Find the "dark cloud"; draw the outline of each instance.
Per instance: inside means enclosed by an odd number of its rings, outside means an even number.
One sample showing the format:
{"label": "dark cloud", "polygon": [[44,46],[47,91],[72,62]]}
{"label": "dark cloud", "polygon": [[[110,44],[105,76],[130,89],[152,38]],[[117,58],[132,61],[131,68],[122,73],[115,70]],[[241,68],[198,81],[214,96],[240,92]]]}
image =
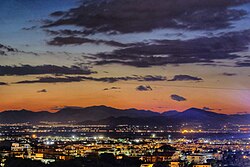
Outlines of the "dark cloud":
{"label": "dark cloud", "polygon": [[112,83],[120,81],[132,81],[130,80],[139,81],[165,81],[164,77],[147,75],[145,76],[135,76],[129,77],[131,76],[119,77],[104,77],[98,78],[83,76],[74,76],[56,77],[39,77],[35,80],[27,80],[16,82],[16,84],[39,83],[49,83],[68,82],[74,82],[87,81],[85,80],[92,81],[103,82]]}
{"label": "dark cloud", "polygon": [[219,65],[218,64],[214,62],[215,63],[204,63],[198,64],[196,65],[205,66],[211,66],[215,67]]}
{"label": "dark cloud", "polygon": [[[202,37],[183,41],[181,40],[156,40],[152,43],[135,45],[130,47],[125,48],[117,49],[111,52],[103,53],[99,53],[94,55],[102,60],[95,61],[97,65],[111,64],[114,63],[133,66],[140,67],[146,67],[163,65],[170,64],[183,64],[190,63],[217,64],[216,62],[219,60],[232,60],[240,57],[241,56],[234,53],[247,50],[250,42],[250,30],[239,32],[233,32],[227,33],[221,36],[215,37]],[[238,66],[248,66],[250,63],[237,63]]]}
{"label": "dark cloud", "polygon": [[88,34],[92,33],[87,30],[72,30],[68,29],[56,30],[45,29],[44,31],[48,34],[50,35],[57,36],[55,35],[59,36],[57,35],[62,36],[79,36],[77,35],[85,36],[90,35]]}
{"label": "dark cloud", "polygon": [[201,78],[188,75],[176,75],[171,79],[167,81],[201,81],[204,79]]}
{"label": "dark cloud", "polygon": [[0,56],[3,55],[1,56],[6,56],[9,54],[7,53],[14,52],[20,52],[16,49],[11,47],[12,46],[7,46],[0,44]]}
{"label": "dark cloud", "polygon": [[25,27],[21,29],[23,30],[27,30],[25,31],[33,30],[37,28],[37,26],[32,26],[30,27]]}
{"label": "dark cloud", "polygon": [[49,46],[50,45],[60,46],[67,45],[78,45],[83,44],[90,43],[98,45],[100,44],[104,44],[112,46],[121,47],[126,47],[132,45],[130,44],[125,44],[118,42],[110,40],[111,41],[102,40],[98,40],[86,38],[84,38],[69,36],[71,37],[56,37],[54,38],[50,41],[48,41]]}
{"label": "dark cloud", "polygon": [[55,45],[59,46],[66,45],[79,44],[77,45],[81,44],[93,42],[92,40],[87,38],[71,37],[57,37],[55,38],[51,41],[48,42],[49,45]]}
{"label": "dark cloud", "polygon": [[172,79],[168,80],[167,79],[166,77],[157,75],[155,76],[151,75],[141,76],[133,75],[135,76],[114,77],[102,77],[98,78],[85,76],[62,76],[58,75],[55,77],[49,77],[51,76],[43,77],[37,77],[37,79],[35,80],[27,80],[16,82],[17,84],[32,83],[51,83],[68,82],[72,82],[89,81],[104,82],[108,83],[112,83],[120,81],[130,81],[147,82],[166,81],[200,81],[203,79],[202,78],[186,75],[175,75]]}
{"label": "dark cloud", "polygon": [[174,94],[173,94],[169,97],[171,97],[171,99],[179,102],[184,101],[188,100],[187,99],[181,96]]}
{"label": "dark cloud", "polygon": [[3,85],[8,85],[8,84],[4,82],[0,82],[0,86]]}
{"label": "dark cloud", "polygon": [[30,75],[49,74],[62,74],[81,75],[88,75],[94,73],[96,73],[85,67],[74,66],[68,67],[64,66],[48,65],[33,66],[29,65],[22,65],[20,66],[0,66],[0,76],[9,75]]}
{"label": "dark cloud", "polygon": [[[152,0],[105,0],[101,1],[97,0],[91,1],[82,1],[80,6],[64,12],[59,12],[60,17],[49,22],[44,25],[45,31],[54,37],[47,44],[60,46],[65,45],[78,45],[86,43],[100,44],[104,44],[113,46],[124,47],[111,52],[99,53],[95,55],[98,59],[94,61],[96,65],[114,64],[120,64],[138,67],[147,67],[172,64],[200,63],[214,65],[216,60],[228,60],[235,59],[239,57],[236,53],[247,49],[250,39],[250,30],[241,32],[233,32],[210,37],[203,37],[187,40],[155,40],[148,43],[143,43],[126,44],[115,41],[107,41],[99,39],[90,39],[89,36],[101,32],[109,34],[139,32],[151,31],[152,29],[167,28],[177,28],[211,30],[231,27],[230,23],[235,20],[239,20],[243,16],[248,13],[242,9],[232,7],[250,2],[249,0],[188,0],[160,0],[156,3]],[[60,26],[64,27],[66,25],[73,25],[83,28],[80,30],[61,29],[55,30],[50,30],[55,27]]]}
{"label": "dark cloud", "polygon": [[250,67],[250,62],[236,62],[236,67]]}
{"label": "dark cloud", "polygon": [[40,55],[34,52],[27,52],[20,50],[17,49],[10,46],[8,46],[0,44],[0,56],[6,56],[15,54],[20,53],[30,54],[33,55],[37,56]]}
{"label": "dark cloud", "polygon": [[128,76],[124,77],[107,77],[97,78],[89,77],[85,77],[82,79],[89,80],[103,82],[113,83],[119,81],[126,81],[133,80],[137,80],[140,78],[136,77],[131,77]]}
{"label": "dark cloud", "polygon": [[151,91],[154,90],[150,87],[152,86],[146,85],[138,85],[140,86],[136,87],[136,90],[139,91]]}
{"label": "dark cloud", "polygon": [[165,81],[168,79],[164,76],[161,76],[157,75],[153,76],[151,75],[147,75],[145,76],[140,79],[137,80],[142,81]]}
{"label": "dark cloud", "polygon": [[236,76],[238,74],[234,73],[231,73],[226,72],[222,73],[222,75],[227,76]]}
{"label": "dark cloud", "polygon": [[106,91],[109,90],[113,90],[122,89],[119,87],[113,87],[109,88],[105,88],[102,90]]}
{"label": "dark cloud", "polygon": [[51,12],[50,16],[55,17],[59,17],[64,15],[66,13],[62,11],[57,11],[52,13]]}
{"label": "dark cloud", "polygon": [[17,82],[14,84],[25,84],[40,83],[64,83],[75,82],[79,82],[83,80],[81,77],[70,77],[66,76],[68,77],[40,77],[36,80],[26,80]]}
{"label": "dark cloud", "polygon": [[42,90],[38,90],[37,93],[46,93],[48,91],[45,89],[40,89]]}
{"label": "dark cloud", "polygon": [[63,12],[61,11],[57,11],[51,14],[51,16],[60,16],[60,18],[48,21],[46,21],[44,27],[50,27],[70,25],[79,26],[90,30],[94,33],[102,32],[109,33],[120,33],[143,32],[161,28],[175,28],[198,29],[217,29],[229,27],[231,21],[240,19],[248,13],[242,9],[230,8],[232,7],[249,2],[249,0],[208,0],[188,0],[190,1],[182,0],[158,0],[156,4],[154,0],[92,0],[82,1],[79,7],[73,8],[68,11]]}

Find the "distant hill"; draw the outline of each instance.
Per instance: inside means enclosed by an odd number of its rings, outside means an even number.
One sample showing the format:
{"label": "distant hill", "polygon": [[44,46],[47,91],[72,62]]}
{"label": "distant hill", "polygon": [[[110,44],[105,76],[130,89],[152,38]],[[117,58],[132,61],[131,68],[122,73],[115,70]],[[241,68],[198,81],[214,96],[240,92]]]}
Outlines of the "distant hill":
{"label": "distant hill", "polygon": [[165,116],[173,116],[178,114],[180,113],[176,110],[172,110],[164,112],[160,115]]}
{"label": "distant hill", "polygon": [[174,115],[172,115],[172,118],[180,122],[191,122],[195,123],[195,122],[212,123],[216,123],[223,122],[224,124],[224,120],[227,119],[228,115],[224,114],[221,114],[204,110],[202,109],[195,108],[191,108],[181,112],[180,112]]}
{"label": "distant hill", "polygon": [[250,114],[239,115],[237,114],[231,115],[221,114],[196,108],[191,108],[184,111],[180,112],[173,110],[161,113],[151,111],[147,110],[127,109],[123,110],[105,106],[94,106],[90,107],[83,108],[79,107],[67,107],[60,110],[54,113],[51,113],[47,111],[35,112],[30,111],[26,110],[20,110],[4,111],[0,113],[0,123],[22,123],[24,122],[37,123],[41,121],[47,121],[66,122],[73,121],[77,123],[86,124],[102,124],[117,125],[121,124],[140,125],[157,125],[161,126],[174,125],[185,123],[192,124],[205,124],[213,126],[217,126],[222,125],[228,123],[233,123],[250,124]]}
{"label": "distant hill", "polygon": [[27,122],[36,123],[40,121],[49,121],[66,122],[71,121],[80,122],[88,120],[98,120],[110,117],[119,117],[123,116],[132,117],[145,117],[160,116],[160,113],[145,110],[129,109],[121,110],[123,109],[116,109],[111,107],[103,106],[93,106],[91,107],[82,108],[80,107],[67,107],[60,110],[58,112],[52,113],[46,111],[38,112],[34,112],[26,110],[18,110],[4,111],[0,113],[0,123],[16,123]]}
{"label": "distant hill", "polygon": [[208,124],[227,124],[225,123],[234,124],[240,123],[243,124],[249,124],[250,122],[250,114],[242,114],[244,115],[234,114],[230,115],[218,113],[213,112],[202,109],[195,108],[191,108],[172,116],[172,119],[182,122],[191,122],[195,123],[196,122]]}

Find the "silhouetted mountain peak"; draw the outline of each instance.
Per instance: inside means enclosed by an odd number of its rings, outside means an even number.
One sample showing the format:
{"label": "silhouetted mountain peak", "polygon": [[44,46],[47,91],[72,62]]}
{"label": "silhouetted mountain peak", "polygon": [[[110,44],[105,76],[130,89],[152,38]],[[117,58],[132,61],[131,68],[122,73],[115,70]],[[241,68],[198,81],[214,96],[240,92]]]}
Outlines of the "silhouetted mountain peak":
{"label": "silhouetted mountain peak", "polygon": [[75,111],[80,111],[78,112],[85,110],[111,110],[116,108],[109,107],[104,105],[98,105],[100,106],[95,106],[83,107],[71,106],[67,106],[59,110],[58,112],[62,112]]}
{"label": "silhouetted mountain peak", "polygon": [[78,122],[91,121],[95,123],[109,123],[113,125],[119,124],[124,123],[122,124],[159,125],[174,124],[178,123],[187,122],[193,122],[205,124],[222,124],[228,122],[232,123],[235,122],[240,122],[249,123],[249,119],[250,115],[231,115],[221,114],[197,108],[190,108],[182,112],[179,112],[175,110],[168,111],[161,113],[155,112],[148,110],[140,110],[132,108],[130,109],[118,109],[102,105],[101,106],[81,107],[66,107],[61,109],[57,112],[53,113],[46,111],[35,112],[23,109],[24,110],[12,110],[0,112],[0,123],[14,123],[25,122],[38,123],[41,121],[47,121],[66,122],[73,121]]}
{"label": "silhouetted mountain peak", "polygon": [[32,113],[34,112],[29,110],[23,109],[19,110],[8,110],[1,112],[4,113],[20,113],[18,114],[23,113],[21,114],[28,113]]}
{"label": "silhouetted mountain peak", "polygon": [[215,112],[209,111],[203,109],[195,108],[190,108],[188,109],[184,111],[183,110],[183,114],[198,114],[201,115],[199,114],[210,115],[220,115],[220,114]]}
{"label": "silhouetted mountain peak", "polygon": [[166,111],[160,114],[163,116],[173,116],[179,113],[179,111],[175,110],[168,110],[170,111]]}
{"label": "silhouetted mountain peak", "polygon": [[190,108],[182,112],[208,112],[208,111],[201,109],[193,107],[191,108]]}

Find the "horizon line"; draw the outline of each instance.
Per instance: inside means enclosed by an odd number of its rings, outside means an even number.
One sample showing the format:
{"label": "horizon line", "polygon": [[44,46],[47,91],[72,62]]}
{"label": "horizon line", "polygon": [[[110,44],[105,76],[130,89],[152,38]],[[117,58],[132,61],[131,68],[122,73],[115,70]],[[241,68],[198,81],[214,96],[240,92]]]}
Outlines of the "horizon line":
{"label": "horizon line", "polygon": [[126,108],[124,109],[110,106],[104,105],[93,105],[91,106],[66,106],[59,108],[53,112],[52,112],[48,110],[38,110],[36,111],[23,108],[21,109],[9,109],[0,111],[0,113],[12,111],[19,111],[23,110],[33,112],[33,113],[42,112],[55,113],[59,112],[63,109],[68,108],[76,108],[83,109],[93,107],[105,107],[112,108],[120,110],[128,110],[132,109],[139,110],[147,111],[162,114],[166,112],[173,111],[175,111],[181,113],[186,111],[190,109],[197,109],[218,114],[229,115],[249,115],[250,113],[246,111],[246,112],[231,113],[231,114],[224,113],[213,111],[217,109],[211,110],[207,110],[202,108],[194,107],[190,107],[181,111],[175,110],[175,109],[163,111],[161,112],[153,111],[155,110],[139,109],[134,107],[132,108]]}

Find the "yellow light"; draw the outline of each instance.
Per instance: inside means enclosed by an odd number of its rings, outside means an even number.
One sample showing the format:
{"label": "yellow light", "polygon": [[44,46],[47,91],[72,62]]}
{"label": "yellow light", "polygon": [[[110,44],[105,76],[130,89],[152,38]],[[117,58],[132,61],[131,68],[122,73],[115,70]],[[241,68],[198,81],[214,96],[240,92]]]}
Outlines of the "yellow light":
{"label": "yellow light", "polygon": [[188,133],[190,131],[186,130],[183,130],[182,133]]}
{"label": "yellow light", "polygon": [[33,138],[37,138],[37,135],[36,134],[32,134],[31,138],[32,137]]}

